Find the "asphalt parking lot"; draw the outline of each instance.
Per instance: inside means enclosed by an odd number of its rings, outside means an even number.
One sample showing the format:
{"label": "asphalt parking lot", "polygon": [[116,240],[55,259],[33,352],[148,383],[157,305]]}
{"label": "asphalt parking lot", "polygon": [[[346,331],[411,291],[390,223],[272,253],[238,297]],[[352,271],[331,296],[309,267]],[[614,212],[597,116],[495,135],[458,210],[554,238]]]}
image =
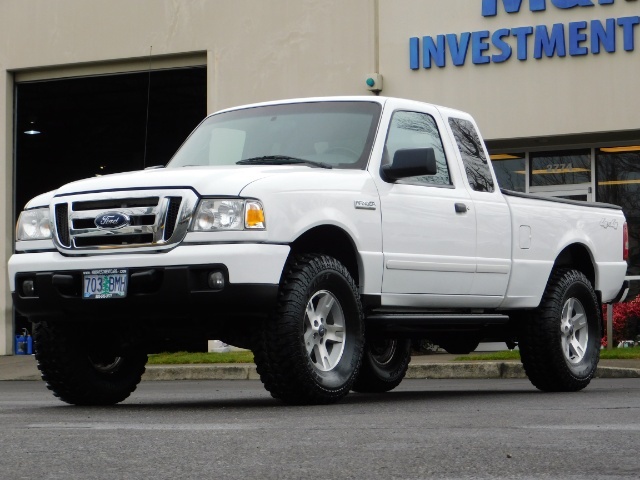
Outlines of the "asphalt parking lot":
{"label": "asphalt parking lot", "polygon": [[595,379],[585,391],[568,394],[547,394],[536,391],[526,379],[464,380],[407,380],[390,394],[351,394],[337,405],[296,407],[282,405],[267,394],[259,381],[171,381],[143,382],[126,402],[110,408],[71,407],[55,399],[40,381],[0,382],[0,477],[10,479],[71,479],[316,478],[411,479],[436,478],[638,478],[637,452],[640,441],[640,382],[636,379]]}

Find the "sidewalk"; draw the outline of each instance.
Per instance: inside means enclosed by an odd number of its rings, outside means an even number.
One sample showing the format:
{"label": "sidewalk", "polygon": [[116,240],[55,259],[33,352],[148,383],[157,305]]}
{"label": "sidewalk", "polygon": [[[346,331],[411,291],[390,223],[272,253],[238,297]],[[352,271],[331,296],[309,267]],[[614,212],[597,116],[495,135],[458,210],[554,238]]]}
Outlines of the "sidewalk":
{"label": "sidewalk", "polygon": [[[437,354],[414,356],[411,361],[406,378],[417,379],[475,379],[526,378],[521,363],[517,361],[490,361],[454,362],[455,355],[436,353]],[[143,380],[147,381],[166,380],[234,380],[259,379],[254,364],[199,364],[195,365],[148,365]],[[0,380],[41,380],[34,356],[19,356],[0,356]],[[640,359],[636,360],[601,360],[595,378],[640,378]]]}

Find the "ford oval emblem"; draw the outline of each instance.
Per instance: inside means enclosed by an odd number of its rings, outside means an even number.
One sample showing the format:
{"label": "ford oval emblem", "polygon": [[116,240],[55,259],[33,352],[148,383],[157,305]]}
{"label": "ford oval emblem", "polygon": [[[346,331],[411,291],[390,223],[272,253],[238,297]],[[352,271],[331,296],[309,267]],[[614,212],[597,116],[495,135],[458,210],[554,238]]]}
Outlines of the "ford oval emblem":
{"label": "ford oval emblem", "polygon": [[95,218],[94,222],[97,228],[102,229],[118,229],[130,225],[130,218],[126,215],[116,212],[107,212],[99,215]]}

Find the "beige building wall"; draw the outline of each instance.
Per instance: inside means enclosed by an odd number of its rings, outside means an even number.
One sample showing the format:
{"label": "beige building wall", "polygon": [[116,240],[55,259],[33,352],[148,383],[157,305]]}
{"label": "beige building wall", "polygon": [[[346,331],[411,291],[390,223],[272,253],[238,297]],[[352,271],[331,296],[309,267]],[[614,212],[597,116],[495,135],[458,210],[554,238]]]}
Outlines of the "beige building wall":
{"label": "beige building wall", "polygon": [[[380,0],[380,70],[384,77],[384,95],[412,98],[457,108],[470,112],[476,119],[486,139],[519,138],[594,132],[640,129],[638,81],[640,77],[640,26],[634,27],[636,49],[631,53],[623,50],[621,29],[617,33],[616,52],[585,55],[534,59],[532,38],[528,43],[529,59],[520,62],[514,53],[507,62],[473,65],[470,53],[464,66],[454,66],[448,57],[446,67],[414,70],[409,68],[409,38],[486,30],[493,32],[499,29],[526,26],[565,24],[565,29],[570,22],[600,20],[640,15],[640,0],[615,0],[614,5],[598,5],[598,0],[593,0],[594,6],[560,9],[547,0],[546,11],[533,12],[529,11],[529,0],[523,0],[520,13],[507,14],[499,0],[497,16],[484,18],[481,13],[482,0]],[[499,53],[493,47],[488,53]],[[516,46],[513,38],[506,40]]]}
{"label": "beige building wall", "polygon": [[7,262],[12,252],[13,244],[13,140],[11,133],[12,129],[13,101],[13,94],[10,75],[3,71],[0,75],[0,120],[0,200],[2,206],[0,210],[0,355],[5,355],[13,352],[13,327],[12,302],[8,284]]}

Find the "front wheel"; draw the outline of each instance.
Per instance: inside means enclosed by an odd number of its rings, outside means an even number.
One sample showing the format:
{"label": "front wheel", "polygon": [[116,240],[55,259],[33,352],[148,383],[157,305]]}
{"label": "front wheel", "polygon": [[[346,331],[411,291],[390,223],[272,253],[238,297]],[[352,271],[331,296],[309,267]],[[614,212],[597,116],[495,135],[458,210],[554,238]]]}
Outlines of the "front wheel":
{"label": "front wheel", "polygon": [[602,333],[600,306],[596,295],[590,282],[582,272],[569,269],[558,269],[552,273],[541,303],[534,314],[526,316],[522,321],[519,345],[524,368],[532,384],[542,391],[577,391],[586,387],[595,373],[599,359]]}
{"label": "front wheel", "polygon": [[359,369],[363,349],[364,327],[362,309],[356,285],[346,268],[334,258],[318,254],[296,255],[291,261],[281,284],[278,306],[270,319],[262,326],[260,338],[254,350],[255,361],[262,381],[274,397],[291,404],[324,404],[337,401],[349,392]]}
{"label": "front wheel", "polygon": [[411,357],[411,341],[407,339],[368,339],[366,343],[360,372],[353,386],[353,391],[365,393],[378,393],[390,391],[400,384],[406,374]]}
{"label": "front wheel", "polygon": [[122,348],[114,337],[96,334],[89,337],[80,335],[76,326],[69,324],[49,322],[34,323],[35,354],[39,369],[48,389],[64,402],[79,405],[111,405],[123,401],[135,390],[144,372],[147,359],[146,353],[132,347]]}

